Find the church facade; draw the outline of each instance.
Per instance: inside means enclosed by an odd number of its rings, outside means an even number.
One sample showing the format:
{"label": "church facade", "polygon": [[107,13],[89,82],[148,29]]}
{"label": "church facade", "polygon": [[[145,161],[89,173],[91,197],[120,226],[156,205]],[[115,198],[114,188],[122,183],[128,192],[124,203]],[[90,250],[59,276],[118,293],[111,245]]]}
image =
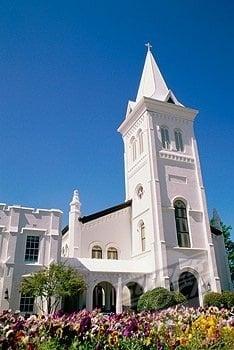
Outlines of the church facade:
{"label": "church facade", "polygon": [[[43,265],[47,265],[52,261],[62,260],[78,269],[85,277],[88,287],[84,295],[63,302],[64,311],[72,311],[85,307],[90,310],[97,307],[107,311],[115,311],[119,313],[126,308],[135,308],[140,295],[145,291],[161,286],[171,290],[180,290],[188,299],[191,305],[202,305],[204,294],[208,291],[228,290],[232,288],[230,274],[224,249],[223,238],[220,231],[210,226],[194,128],[194,121],[199,111],[184,106],[179,102],[172,91],[168,88],[149,47],[136,99],[128,102],[126,115],[118,130],[122,135],[124,147],[125,183],[126,198],[124,202],[115,206],[87,216],[81,216],[79,192],[75,190],[70,204],[69,223],[61,232],[60,227],[61,212],[53,210],[36,216],[33,211],[34,218],[19,225],[2,225],[1,256],[2,275],[1,280],[2,298],[1,308],[8,306],[14,309],[20,308],[23,302],[19,292],[13,290],[14,278],[10,279],[8,269],[9,259],[13,259],[12,274],[16,281]],[[37,258],[27,264],[25,260],[33,251],[37,247]],[[12,258],[11,254],[18,256],[20,248],[22,253],[19,261]],[[21,246],[16,244],[19,238],[23,242]],[[9,211],[8,207],[2,206],[2,211]],[[15,227],[15,232],[10,232],[10,226]],[[17,209],[24,212],[27,208]],[[33,309],[31,297],[31,306],[29,312]],[[14,247],[9,250],[10,243]]]}

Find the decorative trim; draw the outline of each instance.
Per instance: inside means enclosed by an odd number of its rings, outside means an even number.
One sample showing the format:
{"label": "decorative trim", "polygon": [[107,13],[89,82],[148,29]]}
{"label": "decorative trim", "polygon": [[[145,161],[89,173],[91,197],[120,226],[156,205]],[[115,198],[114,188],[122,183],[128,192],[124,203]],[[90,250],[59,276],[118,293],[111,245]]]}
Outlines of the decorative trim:
{"label": "decorative trim", "polygon": [[183,184],[187,184],[187,177],[183,176],[180,176],[172,174],[168,174],[169,181],[175,183]]}
{"label": "decorative trim", "polygon": [[194,164],[195,161],[193,157],[189,156],[182,155],[171,151],[159,151],[159,154],[160,158],[169,159],[175,161],[183,162],[187,163]]}
{"label": "decorative trim", "polygon": [[129,178],[130,178],[144,166],[147,162],[146,157],[147,159],[147,154],[144,155],[144,156],[140,158],[137,162],[134,163],[128,171],[129,175],[130,173]]}
{"label": "decorative trim", "polygon": [[20,232],[21,234],[28,233],[39,233],[43,234],[48,232],[48,230],[46,229],[42,229],[31,227],[24,228],[26,227],[22,228],[21,232]]}
{"label": "decorative trim", "polygon": [[127,139],[128,139],[139,130],[139,127],[143,124],[144,120],[144,115],[143,113],[140,117],[131,128],[127,133],[126,135]]}
{"label": "decorative trim", "polygon": [[128,208],[124,209],[122,209],[113,213],[109,214],[106,214],[106,215],[99,218],[94,219],[88,222],[83,224],[81,227],[81,231],[84,231],[90,228],[95,227],[95,226],[103,223],[108,222],[115,218],[120,216],[127,215],[128,213]]}
{"label": "decorative trim", "polygon": [[80,218],[79,219],[80,222],[84,224],[88,222],[99,218],[102,217],[106,216],[115,212],[117,212],[128,207],[131,207],[132,203],[132,200],[129,200],[125,202],[120,204],[103,210],[89,215],[88,216],[84,216]]}

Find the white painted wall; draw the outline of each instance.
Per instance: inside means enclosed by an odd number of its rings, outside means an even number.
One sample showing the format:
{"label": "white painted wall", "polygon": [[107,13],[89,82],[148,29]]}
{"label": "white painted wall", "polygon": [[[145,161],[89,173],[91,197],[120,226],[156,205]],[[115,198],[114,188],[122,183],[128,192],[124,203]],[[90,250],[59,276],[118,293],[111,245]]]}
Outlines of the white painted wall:
{"label": "white painted wall", "polygon": [[[1,287],[0,308],[3,309],[10,308],[14,310],[19,309],[20,296],[19,287],[22,276],[27,275],[42,268],[42,266],[48,266],[51,262],[60,260],[61,240],[61,211],[52,209],[50,210],[27,208],[19,206],[7,206],[1,203],[0,208],[0,260],[1,268],[0,283]],[[24,261],[27,235],[35,235],[40,237],[39,254],[38,263],[28,263]],[[4,299],[6,289],[9,295],[9,302]]]}

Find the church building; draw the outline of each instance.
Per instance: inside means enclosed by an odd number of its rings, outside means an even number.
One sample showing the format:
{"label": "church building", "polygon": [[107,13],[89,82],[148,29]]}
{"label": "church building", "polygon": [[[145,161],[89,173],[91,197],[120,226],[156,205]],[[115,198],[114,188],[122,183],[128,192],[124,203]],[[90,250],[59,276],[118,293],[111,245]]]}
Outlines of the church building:
{"label": "church building", "polygon": [[84,275],[88,286],[85,294],[64,301],[64,311],[74,311],[85,307],[89,310],[97,307],[107,312],[113,311],[118,313],[127,308],[135,309],[140,295],[144,292],[160,286],[172,290],[179,290],[185,295],[191,305],[202,305],[204,294],[208,291],[230,290],[232,287],[223,238],[219,229],[210,226],[194,128],[194,121],[199,111],[184,106],[168,87],[152,54],[150,44],[148,50],[135,101],[128,101],[126,116],[118,128],[124,142],[125,201],[115,206],[86,216],[82,216],[79,194],[75,189],[70,205],[69,224],[61,230],[60,210],[35,211],[29,208],[1,205],[0,210],[0,231],[1,291],[0,296],[1,308],[11,308],[29,312],[33,312],[33,298],[22,296],[14,286],[26,275],[52,262],[61,260],[77,269]]}

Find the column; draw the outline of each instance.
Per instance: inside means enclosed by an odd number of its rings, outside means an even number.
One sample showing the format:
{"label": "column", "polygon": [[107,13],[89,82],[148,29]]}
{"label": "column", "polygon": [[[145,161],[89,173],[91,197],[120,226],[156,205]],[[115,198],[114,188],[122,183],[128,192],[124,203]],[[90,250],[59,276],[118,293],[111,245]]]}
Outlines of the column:
{"label": "column", "polygon": [[118,280],[116,294],[116,313],[118,314],[122,313],[122,278],[120,274],[118,277]]}
{"label": "column", "polygon": [[92,311],[93,307],[93,299],[92,301],[93,297],[92,288],[88,287],[90,288],[87,288],[86,293],[86,308],[88,311]]}

